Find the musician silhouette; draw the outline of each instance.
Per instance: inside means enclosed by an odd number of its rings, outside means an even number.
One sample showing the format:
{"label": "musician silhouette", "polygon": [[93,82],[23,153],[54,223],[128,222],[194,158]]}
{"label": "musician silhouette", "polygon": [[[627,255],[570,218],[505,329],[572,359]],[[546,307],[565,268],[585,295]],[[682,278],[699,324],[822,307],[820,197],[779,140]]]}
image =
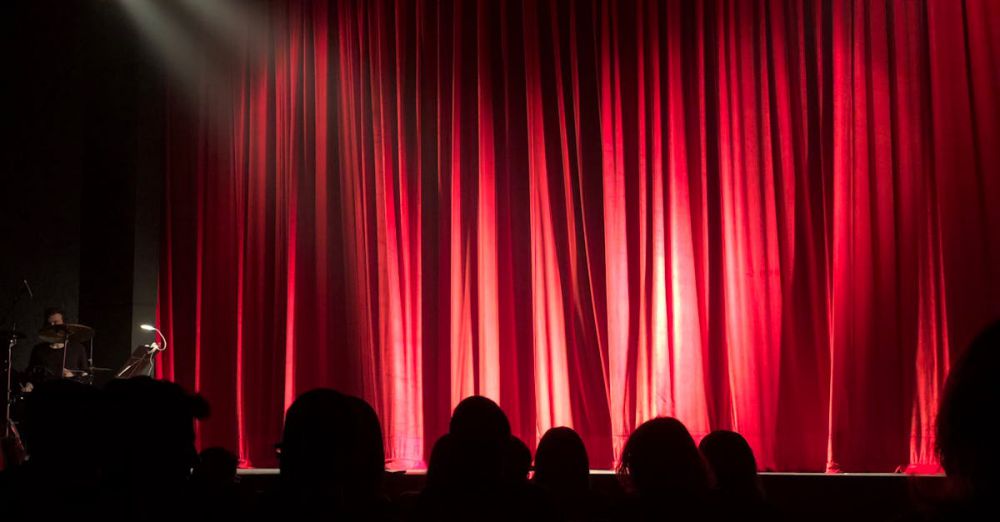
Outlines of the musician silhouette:
{"label": "musician silhouette", "polygon": [[88,365],[86,350],[67,329],[64,310],[56,306],[45,309],[42,328],[39,335],[41,341],[33,347],[26,373],[26,381],[22,386],[25,391],[31,391],[38,383],[65,378],[72,378],[83,375]]}

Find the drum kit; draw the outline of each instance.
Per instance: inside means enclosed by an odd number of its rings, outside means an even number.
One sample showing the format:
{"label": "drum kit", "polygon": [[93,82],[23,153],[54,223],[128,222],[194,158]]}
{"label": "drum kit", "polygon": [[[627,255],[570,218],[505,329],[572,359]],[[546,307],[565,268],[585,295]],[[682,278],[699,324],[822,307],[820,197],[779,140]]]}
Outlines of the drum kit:
{"label": "drum kit", "polygon": [[71,379],[87,384],[93,384],[93,377],[96,372],[111,372],[110,368],[94,367],[93,362],[93,341],[95,330],[88,326],[80,324],[54,324],[43,328],[37,333],[40,341],[52,344],[62,344],[67,347],[70,343],[87,344],[87,367],[80,369],[72,369],[66,368],[66,356],[67,350],[63,350],[63,361],[62,368],[64,372],[72,375]]}
{"label": "drum kit", "polygon": [[[69,379],[91,386],[95,385],[95,376],[105,372],[114,372],[113,378],[128,378],[140,375],[152,376],[156,354],[166,349],[166,338],[153,325],[142,325],[142,329],[157,332],[163,343],[152,343],[138,347],[117,372],[110,368],[96,367],[93,360],[95,329],[84,324],[47,324],[36,333],[38,339],[54,348],[61,348],[62,365],[53,365],[50,356],[47,366],[62,366],[48,369],[36,365],[23,372],[16,371],[13,366],[13,355],[15,346],[27,337],[24,332],[19,330],[16,319],[19,305],[24,297],[35,298],[26,278],[19,289],[12,294],[12,299],[5,315],[6,319],[0,322],[0,343],[6,344],[6,349],[0,349],[0,374],[5,382],[4,395],[4,414],[1,420],[3,427],[0,441],[3,445],[3,457],[7,457],[8,441],[19,440],[17,432],[17,414],[34,385],[43,381],[55,379]],[[67,368],[67,354],[71,345],[86,346],[86,362],[82,368]],[[78,356],[73,365],[81,366]]]}
{"label": "drum kit", "polygon": [[[5,431],[8,435],[16,418],[18,406],[32,389],[32,383],[50,379],[52,376],[44,374],[44,368],[29,368],[23,372],[18,372],[13,369],[12,358],[14,345],[27,337],[22,331],[12,330],[0,330],[0,341],[6,341],[7,348],[0,373],[6,374]],[[81,324],[52,324],[44,327],[38,331],[37,336],[40,341],[45,343],[68,346],[72,343],[87,345],[87,366],[81,369],[66,368],[66,357],[67,349],[63,349],[62,377],[89,385],[94,385],[94,376],[101,372],[111,372],[111,368],[97,367],[93,365],[93,342],[95,331],[92,327]]]}

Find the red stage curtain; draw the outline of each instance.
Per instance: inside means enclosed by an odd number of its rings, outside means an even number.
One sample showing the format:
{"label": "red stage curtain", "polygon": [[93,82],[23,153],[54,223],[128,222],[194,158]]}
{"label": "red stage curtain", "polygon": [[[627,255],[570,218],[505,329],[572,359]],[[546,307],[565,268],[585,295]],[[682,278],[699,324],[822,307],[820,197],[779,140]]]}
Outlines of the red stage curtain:
{"label": "red stage curtain", "polygon": [[890,471],[901,465],[933,465],[933,416],[950,360],[988,320],[1000,316],[1000,35],[1000,3],[991,0],[871,1],[417,1],[269,2],[264,31],[256,32],[224,94],[210,74],[171,111],[159,320],[170,341],[161,374],[207,396],[214,413],[199,429],[200,444],[233,446],[248,465],[271,466],[284,410],[298,393],[325,385],[363,396],[380,412],[391,467],[421,466],[458,400],[473,393],[492,397],[508,412],[516,434],[532,446],[550,426],[572,425],[586,440],[594,466],[609,466],[632,428],[655,415],[678,416],[697,438],[720,427],[743,432],[768,470]]}

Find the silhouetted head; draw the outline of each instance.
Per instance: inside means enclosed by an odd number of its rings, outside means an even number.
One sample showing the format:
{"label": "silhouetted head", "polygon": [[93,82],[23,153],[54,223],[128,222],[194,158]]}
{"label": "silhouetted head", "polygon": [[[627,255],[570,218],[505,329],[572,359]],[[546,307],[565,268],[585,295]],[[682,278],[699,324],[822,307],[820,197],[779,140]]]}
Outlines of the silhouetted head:
{"label": "silhouetted head", "polygon": [[718,490],[726,497],[739,497],[747,500],[760,499],[763,497],[757,474],[757,465],[752,449],[746,440],[739,433],[723,430],[719,430],[711,433],[701,440],[699,449],[713,471]]}
{"label": "silhouetted head", "polygon": [[527,481],[531,468],[532,456],[529,448],[525,443],[515,436],[510,436],[508,440],[507,449],[507,455],[505,463],[505,472],[510,480],[515,481]]}
{"label": "silhouetted head", "polygon": [[195,419],[207,417],[208,405],[200,396],[187,394],[179,385],[146,377],[136,377],[130,379],[114,380],[106,385],[108,434],[106,447],[109,466],[109,479],[128,487],[152,491],[150,485],[175,486],[184,483],[189,477],[191,469],[197,462],[194,425]]}
{"label": "silhouetted head", "polygon": [[970,346],[957,360],[948,376],[937,419],[937,445],[942,464],[948,475],[960,480],[972,496],[983,497],[996,492],[998,485],[996,471],[1000,466],[1000,445],[997,440],[996,421],[996,412],[1000,411],[1000,322],[995,322],[977,336]]}
{"label": "silhouetted head", "polygon": [[534,482],[547,489],[583,493],[589,489],[589,461],[585,446],[581,438],[573,429],[566,427],[556,427],[548,430],[541,439],[536,450]]}
{"label": "silhouetted head", "polygon": [[452,481],[457,476],[457,470],[458,448],[452,436],[446,433],[436,441],[432,449],[427,471],[427,486],[435,488],[449,488],[453,486]]}
{"label": "silhouetted head", "polygon": [[199,460],[193,471],[192,479],[204,484],[221,485],[233,484],[236,480],[239,458],[230,451],[221,447],[210,447],[202,451],[199,455]]}
{"label": "silhouetted head", "polygon": [[662,417],[645,422],[632,433],[622,451],[619,474],[627,479],[641,499],[679,499],[686,502],[700,502],[707,496],[710,486],[710,475],[694,441],[685,426],[675,418]]}
{"label": "silhouetted head", "polygon": [[497,486],[511,471],[508,461],[511,454],[511,431],[507,417],[495,402],[485,397],[473,396],[461,401],[456,407],[450,422],[449,433],[435,444],[428,473],[428,484],[440,488],[453,488],[461,490],[476,489],[485,489]]}
{"label": "silhouetted head", "polygon": [[511,434],[510,424],[505,414],[495,402],[483,396],[470,396],[461,401],[454,410],[449,427],[449,433],[460,439],[480,441],[490,440],[504,442]]}
{"label": "silhouetted head", "polygon": [[317,488],[335,501],[350,502],[370,499],[379,494],[384,471],[384,450],[380,425],[374,410],[364,401],[358,398],[344,395],[332,389],[315,389],[300,395],[287,411],[280,449],[280,470],[283,481],[295,488]]}
{"label": "silhouetted head", "polygon": [[351,461],[351,471],[359,482],[364,490],[376,494],[381,491],[385,470],[385,454],[382,430],[378,416],[370,404],[358,397],[348,396],[348,402],[354,419],[356,423],[354,455]]}

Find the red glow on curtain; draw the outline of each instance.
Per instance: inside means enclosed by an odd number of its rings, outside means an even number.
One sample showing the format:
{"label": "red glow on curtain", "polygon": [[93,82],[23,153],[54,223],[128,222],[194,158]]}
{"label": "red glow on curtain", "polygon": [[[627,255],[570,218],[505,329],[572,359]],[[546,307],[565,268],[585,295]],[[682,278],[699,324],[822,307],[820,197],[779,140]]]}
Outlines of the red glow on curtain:
{"label": "red glow on curtain", "polygon": [[509,413],[515,433],[532,447],[550,426],[571,425],[584,437],[594,466],[609,466],[634,426],[659,414],[679,417],[697,438],[716,428],[743,432],[765,469],[875,471],[934,465],[934,415],[950,360],[988,320],[1000,316],[1000,133],[1000,32],[1000,5],[991,1],[837,2],[548,0],[524,2],[382,1],[269,2],[267,33],[250,35],[267,52],[246,51],[223,93],[206,81],[195,108],[178,103],[168,119],[168,174],[158,321],[171,343],[157,372],[207,396],[214,415],[199,427],[199,443],[237,448],[246,465],[271,466],[284,411],[297,394],[315,386],[331,386],[366,398],[380,414],[391,468],[421,467],[457,401],[471,394],[489,395]]}

